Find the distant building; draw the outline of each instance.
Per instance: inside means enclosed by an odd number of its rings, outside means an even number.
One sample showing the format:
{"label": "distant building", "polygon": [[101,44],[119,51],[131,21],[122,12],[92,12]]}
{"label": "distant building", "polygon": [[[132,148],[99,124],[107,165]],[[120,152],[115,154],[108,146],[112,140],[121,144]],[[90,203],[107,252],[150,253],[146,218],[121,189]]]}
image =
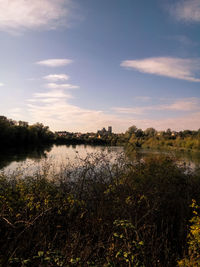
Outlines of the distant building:
{"label": "distant building", "polygon": [[112,134],[112,126],[109,126],[107,131],[105,128],[102,128],[102,130],[98,130],[97,132],[98,136],[108,135]]}
{"label": "distant building", "polygon": [[112,126],[109,126],[108,129],[109,134],[112,134]]}
{"label": "distant building", "polygon": [[54,132],[59,136],[67,136],[68,134],[68,132],[64,131],[57,131],[59,132]]}
{"label": "distant building", "polygon": [[82,133],[78,132],[80,133],[75,133],[75,136],[79,138],[82,136]]}

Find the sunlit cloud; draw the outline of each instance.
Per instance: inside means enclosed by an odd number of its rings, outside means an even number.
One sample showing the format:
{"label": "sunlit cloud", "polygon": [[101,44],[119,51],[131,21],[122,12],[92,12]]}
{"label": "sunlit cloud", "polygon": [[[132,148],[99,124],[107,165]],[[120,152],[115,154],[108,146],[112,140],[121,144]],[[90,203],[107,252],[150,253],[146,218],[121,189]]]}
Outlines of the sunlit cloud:
{"label": "sunlit cloud", "polygon": [[28,99],[27,104],[27,111],[30,115],[32,119],[32,122],[37,122],[40,117],[40,121],[46,125],[49,125],[52,130],[60,130],[79,131],[83,132],[92,131],[97,131],[97,129],[111,125],[117,129],[118,127],[118,131],[124,129],[127,124],[122,118],[118,118],[115,114],[110,114],[105,112],[101,110],[97,110],[81,107],[77,105],[70,103],[69,100],[73,97],[69,94],[65,94],[67,93],[63,90],[57,90],[53,89],[53,90],[47,92],[39,93],[34,93],[31,99]]}
{"label": "sunlit cloud", "polygon": [[183,111],[192,111],[199,110],[200,112],[200,99],[198,98],[192,97],[194,98],[190,98],[180,99],[170,104],[166,105],[162,105],[158,106],[158,109],[162,110],[166,110]]}
{"label": "sunlit cloud", "polygon": [[[71,95],[66,94],[63,90],[54,90],[44,93],[34,93],[32,99],[29,99],[27,106],[29,114],[31,115],[32,121],[36,122],[40,117],[40,121],[46,125],[49,125],[52,130],[59,130],[74,131],[89,132],[91,131],[96,132],[98,129],[112,125],[115,132],[125,132],[131,125],[135,125],[139,128],[145,129],[152,126],[158,130],[164,130],[170,127],[170,128],[175,130],[192,129],[198,129],[198,125],[200,125],[200,98],[192,98],[178,99],[162,105],[158,105],[132,108],[115,108],[105,111],[86,108],[70,103]],[[159,119],[154,118],[150,119],[145,118],[150,111],[171,111],[178,112],[176,111],[186,112],[186,114],[175,117],[167,117],[163,113],[163,118]]]}
{"label": "sunlit cloud", "polygon": [[4,83],[0,83],[0,87],[4,86]]}
{"label": "sunlit cloud", "polygon": [[173,117],[158,119],[136,119],[129,122],[132,122],[131,125],[136,125],[138,129],[139,128],[145,129],[151,127],[155,128],[157,130],[165,130],[169,128],[170,128],[177,131],[189,129],[197,130],[199,129],[200,121],[200,112],[196,112],[183,116]]}
{"label": "sunlit cloud", "polygon": [[13,118],[11,119],[20,120],[22,117],[23,112],[22,108],[17,107],[15,108],[9,109],[7,113],[9,117]]}
{"label": "sunlit cloud", "polygon": [[61,84],[53,83],[49,83],[44,85],[46,86],[44,87],[51,89],[76,89],[80,87],[75,85],[69,84]]}
{"label": "sunlit cloud", "polygon": [[180,1],[175,1],[173,5],[170,7],[170,11],[173,16],[178,20],[180,20],[188,22],[200,22],[200,1],[198,0],[178,0]]}
{"label": "sunlit cloud", "polygon": [[68,18],[70,14],[71,7],[71,1],[69,0],[9,0],[0,0],[0,30],[9,32],[13,33],[17,32],[21,32],[25,30],[32,30],[30,29],[39,30],[45,29],[49,30],[58,28],[60,26],[68,26]]}
{"label": "sunlit cloud", "polygon": [[35,93],[33,94],[33,98],[49,98],[47,99],[52,98],[56,99],[63,98],[71,98],[73,97],[69,94],[67,94],[61,90],[53,90],[48,92],[42,93]]}
{"label": "sunlit cloud", "polygon": [[198,98],[192,97],[194,98],[177,99],[177,100],[167,104],[158,105],[144,106],[130,108],[124,107],[114,107],[111,109],[117,113],[126,114],[128,114],[141,115],[149,112],[150,111],[176,111],[189,112],[200,111],[200,98]]}
{"label": "sunlit cloud", "polygon": [[36,64],[49,67],[60,67],[68,65],[72,63],[74,61],[70,59],[46,59],[48,60],[44,60],[36,62]]}
{"label": "sunlit cloud", "polygon": [[144,113],[147,109],[147,107],[137,107],[133,108],[123,107],[113,107],[112,110],[117,113],[122,114],[129,114],[140,115]]}
{"label": "sunlit cloud", "polygon": [[180,58],[164,57],[159,57],[155,58],[148,58],[137,60],[127,60],[122,62],[121,65],[123,67],[134,69],[140,72],[152,74],[162,76],[179,79],[185,80],[193,82],[200,82],[200,78],[196,77],[195,76],[196,73],[200,71],[200,59],[184,59]]}
{"label": "sunlit cloud", "polygon": [[44,79],[51,82],[64,81],[68,80],[69,78],[69,76],[65,74],[49,74],[51,75],[44,76],[43,79]]}

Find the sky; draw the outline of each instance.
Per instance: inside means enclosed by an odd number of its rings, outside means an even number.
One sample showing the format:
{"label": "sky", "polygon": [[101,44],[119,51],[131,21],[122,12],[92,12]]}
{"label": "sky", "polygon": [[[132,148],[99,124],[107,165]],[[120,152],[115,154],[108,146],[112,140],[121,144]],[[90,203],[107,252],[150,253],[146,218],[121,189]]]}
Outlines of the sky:
{"label": "sky", "polygon": [[49,126],[52,131],[95,132],[103,127],[112,126],[115,133],[125,132],[132,125],[144,129],[151,127],[161,130],[171,129],[176,130],[192,129],[196,130],[200,128],[200,0],[103,0],[0,0],[0,114],[12,119],[26,121],[31,124],[39,122]]}

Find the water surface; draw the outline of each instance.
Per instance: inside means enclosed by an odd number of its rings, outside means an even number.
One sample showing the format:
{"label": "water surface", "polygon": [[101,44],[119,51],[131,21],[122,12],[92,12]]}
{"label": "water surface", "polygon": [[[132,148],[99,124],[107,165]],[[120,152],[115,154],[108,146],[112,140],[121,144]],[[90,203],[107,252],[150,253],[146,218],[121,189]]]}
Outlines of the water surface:
{"label": "water surface", "polygon": [[[37,169],[42,168],[47,165],[49,168],[53,168],[58,171],[60,166],[64,166],[70,163],[73,164],[81,164],[81,160],[83,160],[90,155],[94,155],[98,156],[101,155],[105,155],[108,159],[112,160],[120,155],[124,151],[124,147],[108,146],[101,146],[79,145],[52,145],[48,146],[35,148],[18,149],[3,151],[0,154],[0,169],[7,173],[11,173],[17,170],[26,170],[26,174],[31,174]],[[146,149],[142,149],[135,153],[132,154],[132,159],[136,158],[139,159],[146,157],[150,157],[161,154],[172,156],[176,158],[179,161],[185,162],[185,163],[193,168],[196,166],[200,166],[200,152],[193,153],[185,152],[174,152],[155,150]]]}

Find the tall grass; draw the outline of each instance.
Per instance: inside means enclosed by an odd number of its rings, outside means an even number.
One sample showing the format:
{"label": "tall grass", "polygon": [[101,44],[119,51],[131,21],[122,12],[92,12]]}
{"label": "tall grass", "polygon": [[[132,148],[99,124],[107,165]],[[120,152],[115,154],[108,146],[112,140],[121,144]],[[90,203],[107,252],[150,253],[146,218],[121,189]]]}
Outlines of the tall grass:
{"label": "tall grass", "polygon": [[52,172],[49,177],[49,165],[44,166],[43,170],[25,178],[22,173],[17,175],[0,174],[0,266],[7,266],[153,266],[176,266],[177,260],[181,258],[186,248],[187,225],[191,215],[190,206],[192,199],[200,200],[200,176],[198,170],[195,171],[176,163],[175,159],[161,156],[134,161],[129,161],[121,157],[112,161],[101,156],[97,157],[93,155],[75,165],[62,166],[60,172]]}

